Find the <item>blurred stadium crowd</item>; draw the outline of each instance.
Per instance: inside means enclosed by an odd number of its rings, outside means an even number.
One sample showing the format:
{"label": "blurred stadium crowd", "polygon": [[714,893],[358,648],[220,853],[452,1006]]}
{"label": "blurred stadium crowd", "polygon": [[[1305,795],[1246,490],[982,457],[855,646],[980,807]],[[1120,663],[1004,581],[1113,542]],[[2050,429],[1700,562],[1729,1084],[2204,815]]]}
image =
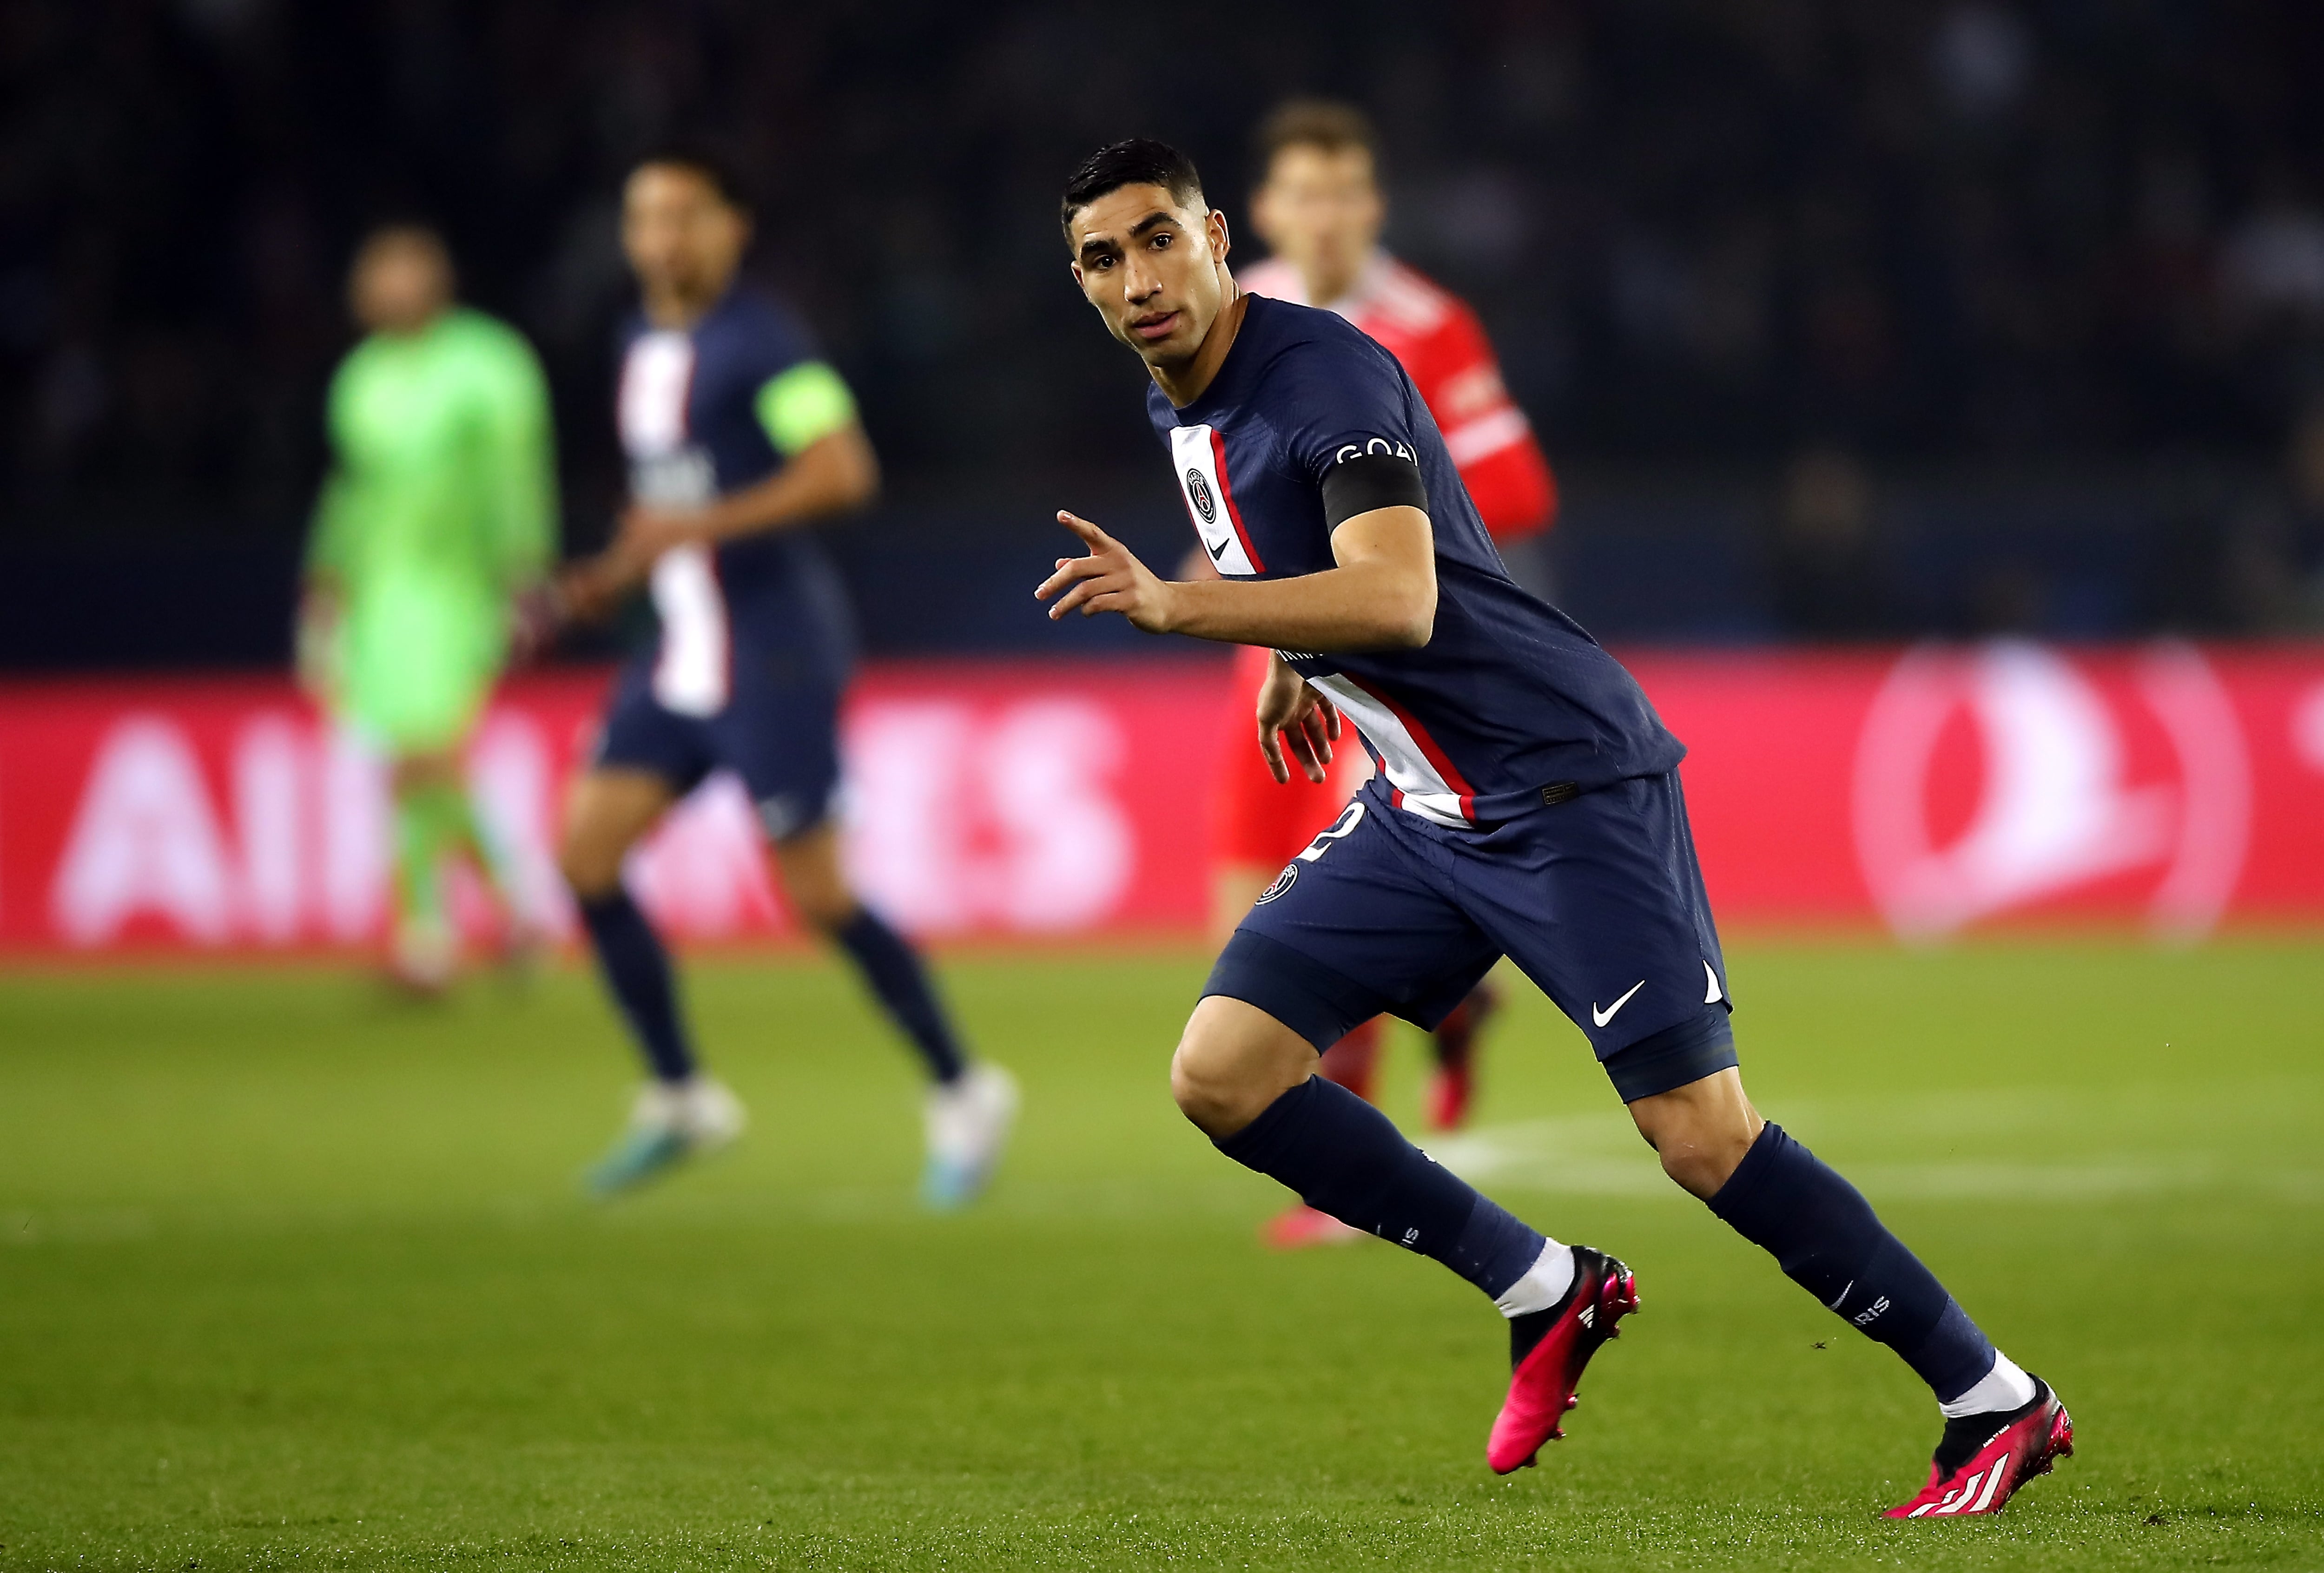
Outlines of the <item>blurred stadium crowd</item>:
{"label": "blurred stadium crowd", "polygon": [[[660,136],[707,130],[729,141],[757,183],[764,233],[755,268],[798,297],[862,394],[899,512],[963,514],[1001,543],[1067,485],[1128,494],[1151,443],[1113,349],[1080,322],[1053,225],[1061,173],[1093,143],[1135,130],[1181,141],[1240,220],[1250,126],[1286,91],[1342,93],[1376,114],[1389,148],[1390,246],[1477,302],[1568,486],[1567,578],[1584,620],[1618,635],[1883,636],[1923,631],[2289,631],[2324,617],[2324,9],[2288,0],[1586,0],[1314,7],[1258,0],[1151,13],[1056,5],[817,4],[212,0],[7,0],[0,21],[0,552],[27,563],[70,540],[122,539],[222,560],[296,538],[320,466],[318,394],[349,336],[339,283],[355,235],[383,215],[426,215],[451,235],[472,297],[534,336],[556,382],[574,535],[589,540],[615,490],[609,330],[626,300],[613,205],[623,161]],[[1674,542],[1694,542],[1698,582],[1663,578]]]}

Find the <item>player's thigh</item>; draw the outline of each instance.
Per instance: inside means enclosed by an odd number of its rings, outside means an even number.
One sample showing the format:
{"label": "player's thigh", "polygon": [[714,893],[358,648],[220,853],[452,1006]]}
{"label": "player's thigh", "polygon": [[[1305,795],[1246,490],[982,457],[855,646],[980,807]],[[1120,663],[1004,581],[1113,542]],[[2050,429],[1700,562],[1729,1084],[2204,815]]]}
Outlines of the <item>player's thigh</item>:
{"label": "player's thigh", "polygon": [[1674,776],[1621,782],[1534,812],[1460,845],[1463,906],[1586,1035],[1602,1062],[1642,1043],[1674,1057],[1646,1081],[1623,1086],[1626,1099],[1672,1076],[1716,1069],[1725,1035],[1725,970],[1685,825],[1683,804]]}
{"label": "player's thigh", "polygon": [[1203,992],[1239,999],[1284,1024],[1320,1053],[1363,1021],[1387,1012],[1431,1027],[1456,1005],[1499,957],[1499,948],[1458,906],[1432,848],[1400,834],[1388,818],[1397,813],[1369,791],[1349,803],[1336,820],[1287,863],[1230,938]]}
{"label": "player's thigh", "polygon": [[569,885],[585,898],[608,893],[619,883],[622,857],[675,801],[686,795],[707,774],[713,764],[701,719],[679,714],[660,704],[653,694],[651,663],[633,660],[618,676],[590,760],[569,791],[559,861]]}
{"label": "player's thigh", "polygon": [[741,778],[769,842],[779,848],[811,840],[834,821],[841,777],[837,729],[843,691],[837,685],[816,681],[738,683],[731,704],[706,729],[716,763],[733,771]]}
{"label": "player's thigh", "polygon": [[654,771],[620,764],[592,765],[575,778],[569,790],[559,853],[559,865],[570,887],[585,899],[610,893],[620,882],[622,861],[629,850],[651,828],[680,794],[668,778]]}

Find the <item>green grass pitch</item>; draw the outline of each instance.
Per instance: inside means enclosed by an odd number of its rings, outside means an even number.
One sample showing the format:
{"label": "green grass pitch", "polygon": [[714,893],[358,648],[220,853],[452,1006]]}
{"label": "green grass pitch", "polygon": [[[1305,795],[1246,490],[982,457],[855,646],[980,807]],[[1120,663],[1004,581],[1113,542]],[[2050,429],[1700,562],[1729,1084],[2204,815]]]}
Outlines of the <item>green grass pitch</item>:
{"label": "green grass pitch", "polygon": [[[1857,1179],[2007,1350],[2058,1384],[2078,1418],[2081,1452],[1993,1521],[1889,1525],[1873,1514],[1918,1485],[1938,1424],[1924,1391],[1662,1179],[1573,1033],[1524,987],[1489,1047],[1478,1132],[1439,1150],[1552,1234],[1618,1250],[1638,1269],[1646,1308],[1593,1366],[1567,1440],[1506,1482],[1482,1466],[1506,1357],[1492,1309],[1435,1265],[1374,1242],[1281,1258],[1253,1240],[1282,1194],[1213,1154],[1168,1105],[1164,1062],[1204,964],[1187,953],[954,956],[945,983],[977,1040],[1025,1082],[1020,1145],[986,1206],[953,1219],[916,1211],[917,1101],[911,1068],[839,969],[808,958],[707,961],[689,975],[703,1039],[756,1118],[742,1146],[623,1206],[587,1207],[573,1182],[622,1117],[630,1066],[592,978],[559,970],[520,994],[480,980],[440,1010],[391,1004],[361,978],[312,970],[0,975],[0,1568],[1989,1568],[2324,1567],[2324,954],[2314,940],[2243,938],[2186,952],[2063,939],[1912,953],[1868,943],[1756,943],[1731,957],[1746,1075],[1759,1105]],[[1416,1112],[1417,1053],[1397,1044],[1390,1111]]]}

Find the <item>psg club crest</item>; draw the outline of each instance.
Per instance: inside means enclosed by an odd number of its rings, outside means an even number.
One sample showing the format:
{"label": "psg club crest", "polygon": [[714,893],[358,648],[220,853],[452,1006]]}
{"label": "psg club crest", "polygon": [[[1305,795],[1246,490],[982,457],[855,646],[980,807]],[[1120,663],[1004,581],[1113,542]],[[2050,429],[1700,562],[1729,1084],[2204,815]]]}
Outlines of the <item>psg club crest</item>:
{"label": "psg club crest", "polygon": [[1295,860],[1286,866],[1270,885],[1258,897],[1255,905],[1265,905],[1277,898],[1288,891],[1296,882],[1299,872],[1299,864]]}
{"label": "psg club crest", "polygon": [[1205,477],[1199,469],[1189,467],[1185,473],[1185,483],[1190,501],[1204,524],[1215,523],[1218,515],[1215,499]]}

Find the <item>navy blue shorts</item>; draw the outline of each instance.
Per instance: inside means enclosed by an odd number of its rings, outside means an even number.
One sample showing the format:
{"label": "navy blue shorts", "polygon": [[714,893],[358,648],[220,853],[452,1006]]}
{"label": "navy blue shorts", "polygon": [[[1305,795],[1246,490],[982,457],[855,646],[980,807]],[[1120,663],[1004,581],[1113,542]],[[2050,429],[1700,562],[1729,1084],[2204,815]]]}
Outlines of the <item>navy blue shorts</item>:
{"label": "navy blue shorts", "polygon": [[841,775],[836,731],[842,688],[825,682],[738,684],[724,709],[710,716],[696,716],[674,712],[659,702],[652,690],[653,662],[643,658],[625,665],[617,680],[592,763],[598,766],[647,771],[663,777],[682,796],[719,768],[730,768],[741,778],[771,841],[792,839],[825,823],[834,811]]}
{"label": "navy blue shorts", "polygon": [[1203,991],[1252,1003],[1323,1050],[1360,1022],[1385,1012],[1434,1028],[1505,953],[1582,1029],[1626,1102],[1665,1091],[1736,1064],[1723,961],[1699,869],[1678,777],[1674,774],[1622,781],[1482,830],[1441,828],[1392,806],[1377,777],[1277,878],[1231,938]]}

